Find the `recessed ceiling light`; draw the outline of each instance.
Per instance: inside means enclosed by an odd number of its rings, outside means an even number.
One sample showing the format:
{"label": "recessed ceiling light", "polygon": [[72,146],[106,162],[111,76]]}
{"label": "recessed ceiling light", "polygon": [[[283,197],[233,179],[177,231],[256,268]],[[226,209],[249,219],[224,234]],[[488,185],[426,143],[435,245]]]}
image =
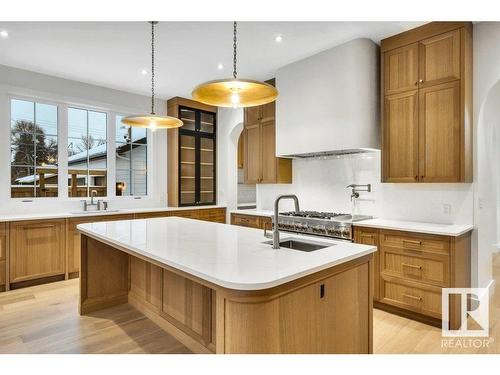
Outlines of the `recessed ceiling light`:
{"label": "recessed ceiling light", "polygon": [[275,42],[279,43],[282,42],[283,38],[283,36],[281,35],[277,35],[275,38]]}
{"label": "recessed ceiling light", "polygon": [[219,63],[217,66],[217,69],[222,70],[224,68],[223,64]]}
{"label": "recessed ceiling light", "polygon": [[143,75],[147,75],[148,74],[147,70],[143,69],[141,71],[142,76]]}
{"label": "recessed ceiling light", "polygon": [[7,31],[3,30],[1,32],[0,30],[0,35],[2,38],[6,38],[10,35],[9,34]]}

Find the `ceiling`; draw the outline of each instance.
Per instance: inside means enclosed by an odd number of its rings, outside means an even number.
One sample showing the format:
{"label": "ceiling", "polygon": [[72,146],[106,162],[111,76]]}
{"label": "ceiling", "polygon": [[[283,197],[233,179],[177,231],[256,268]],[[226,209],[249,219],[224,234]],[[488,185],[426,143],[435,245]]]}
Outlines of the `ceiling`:
{"label": "ceiling", "polygon": [[[150,94],[150,25],[145,22],[0,22],[0,30],[7,30],[10,36],[0,39],[0,64],[6,65],[74,80],[146,95]],[[238,73],[241,78],[266,79],[272,78],[279,67],[356,38],[365,37],[379,43],[381,39],[418,26],[423,22],[243,22],[238,24]],[[161,22],[157,25],[156,42],[156,89],[158,97],[167,98],[178,95],[189,97],[193,87],[204,81],[232,76],[232,22]],[[274,41],[277,35],[283,35],[282,43]],[[223,70],[218,70],[218,64],[224,64]],[[144,68],[149,74],[140,74]]]}

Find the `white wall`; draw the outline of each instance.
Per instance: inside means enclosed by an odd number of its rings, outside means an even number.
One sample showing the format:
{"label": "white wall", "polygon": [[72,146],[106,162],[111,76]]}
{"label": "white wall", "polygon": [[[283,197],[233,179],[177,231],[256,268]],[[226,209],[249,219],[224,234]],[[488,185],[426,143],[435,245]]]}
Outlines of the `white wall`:
{"label": "white wall", "polygon": [[483,22],[474,25],[474,89],[473,93],[474,101],[474,137],[475,141],[474,156],[475,200],[474,218],[478,229],[474,237],[473,250],[473,261],[478,268],[475,277],[478,286],[485,286],[490,283],[492,272],[492,252],[496,250],[495,245],[498,241],[499,226],[498,209],[500,202],[498,201],[500,184],[498,176],[500,168],[498,145],[500,130],[500,57],[500,22]]}
{"label": "white wall", "polygon": [[[50,101],[63,102],[69,105],[79,105],[121,114],[139,113],[150,110],[150,98],[143,96],[37,73],[0,65],[0,173],[3,177],[0,181],[0,213],[21,213],[76,210],[80,209],[81,204],[78,199],[62,198],[36,198],[30,203],[24,203],[19,199],[10,199],[10,141],[9,96],[31,97]],[[150,174],[150,192],[147,198],[135,199],[128,197],[117,197],[110,202],[110,207],[122,208],[127,207],[149,207],[166,205],[167,167],[167,152],[166,131],[159,130],[152,133],[150,140],[151,151],[149,168]],[[166,110],[166,102],[162,100],[156,100],[156,113],[163,114]],[[61,148],[61,139],[65,136],[65,132],[59,132],[59,140]],[[114,160],[110,160],[108,167],[114,166]],[[114,134],[108,134],[108,139],[114,139]],[[111,187],[108,191],[113,191],[115,187]],[[66,160],[66,156],[59,161]]]}
{"label": "white wall", "polygon": [[[272,209],[274,200],[278,194],[287,193],[297,194],[302,208],[309,210],[317,210],[364,214],[392,219],[398,219],[444,223],[457,223],[472,224],[473,202],[473,189],[472,184],[388,184],[380,182],[380,151],[367,154],[347,155],[339,158],[317,159],[293,159],[293,183],[289,185],[257,185],[257,201],[258,209]],[[351,183],[372,185],[372,193],[362,193],[354,206],[351,202],[350,197],[351,190],[345,187]],[[283,209],[292,209],[292,202],[283,203]],[[449,215],[444,210],[444,205],[450,205]]]}
{"label": "white wall", "polygon": [[379,46],[369,39],[356,39],[280,68],[276,74],[276,84],[279,91],[279,95],[276,106],[276,155],[287,155],[312,152],[366,148],[380,149],[379,134]]}

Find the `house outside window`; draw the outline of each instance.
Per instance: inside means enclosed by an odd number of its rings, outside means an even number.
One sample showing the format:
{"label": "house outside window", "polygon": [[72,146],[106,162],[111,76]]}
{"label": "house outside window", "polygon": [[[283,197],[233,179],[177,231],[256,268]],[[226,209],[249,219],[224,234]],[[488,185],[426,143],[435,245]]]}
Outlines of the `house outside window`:
{"label": "house outside window", "polygon": [[58,197],[58,109],[56,105],[47,104],[24,100],[12,99],[10,104],[11,148],[11,198],[43,197]]}
{"label": "house outside window", "polygon": [[107,196],[107,113],[71,107],[68,110],[68,197],[89,197],[94,190],[97,196]]}
{"label": "house outside window", "polygon": [[147,195],[147,133],[146,129],[140,128],[135,128],[122,124],[122,120],[124,116],[116,116],[116,121],[115,125],[116,131],[115,167],[116,171],[116,196],[143,196]]}

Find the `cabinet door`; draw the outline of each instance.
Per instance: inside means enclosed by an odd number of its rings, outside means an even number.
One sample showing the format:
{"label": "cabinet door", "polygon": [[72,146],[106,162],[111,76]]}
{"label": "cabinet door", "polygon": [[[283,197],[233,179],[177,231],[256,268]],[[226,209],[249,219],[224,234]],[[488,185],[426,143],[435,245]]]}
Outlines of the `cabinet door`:
{"label": "cabinet door", "polygon": [[384,62],[384,94],[389,95],[415,89],[418,85],[418,42],[410,45],[385,52],[383,56]]}
{"label": "cabinet door", "polygon": [[277,175],[277,167],[275,151],[275,124],[274,119],[270,121],[264,122],[261,123],[261,141],[262,147],[261,151],[262,155],[262,176],[261,183],[276,183]]}
{"label": "cabinet door", "polygon": [[16,282],[58,275],[65,274],[65,222],[63,218],[62,220],[50,220],[35,222],[15,222],[10,224],[10,256],[9,260],[10,266],[10,278],[11,282]]}
{"label": "cabinet door", "polygon": [[261,147],[260,124],[257,122],[256,124],[246,125],[244,130],[245,132],[245,156],[244,161],[245,169],[245,183],[250,184],[255,184],[260,182],[261,178]]}
{"label": "cabinet door", "polygon": [[179,136],[180,150],[179,191],[179,201],[180,205],[194,205],[196,201],[196,145],[197,147],[196,136],[192,135],[183,134]]}
{"label": "cabinet door", "polygon": [[[314,353],[318,354],[327,353],[369,353],[369,324],[368,320],[370,305],[367,287],[368,283],[368,263],[358,267],[348,270],[322,281],[288,294],[279,299],[280,321],[283,336],[282,353]],[[289,332],[301,333],[296,335],[286,334]]]}
{"label": "cabinet door", "polygon": [[[379,247],[379,241],[378,230],[374,229],[362,228],[356,227],[354,233],[354,242],[356,243]],[[379,294],[380,276],[380,252],[377,248],[377,251],[374,255],[373,260],[374,274],[373,272],[374,280],[374,300],[379,300],[380,292]]]}
{"label": "cabinet door", "polygon": [[386,97],[384,107],[383,140],[383,182],[416,182],[418,179],[418,99],[417,90],[411,91]]}
{"label": "cabinet door", "polygon": [[419,98],[420,160],[419,165],[421,182],[460,182],[460,176],[461,141],[460,120],[460,80],[448,83],[430,87],[420,90]]}
{"label": "cabinet door", "polygon": [[261,121],[263,122],[274,121],[275,119],[275,111],[276,103],[272,102],[261,106]]}
{"label": "cabinet door", "polygon": [[419,77],[421,81],[420,87],[425,88],[434,85],[443,83],[454,80],[460,79],[460,30],[453,31],[438,35],[421,41],[419,55],[420,60],[419,67],[420,72]]}
{"label": "cabinet door", "polygon": [[199,158],[200,160],[198,190],[199,188],[199,196],[197,204],[215,204],[215,186],[216,188],[215,179],[216,176],[215,171],[215,163],[216,159],[215,154],[215,140],[211,138],[201,137],[199,138],[200,146]]}

